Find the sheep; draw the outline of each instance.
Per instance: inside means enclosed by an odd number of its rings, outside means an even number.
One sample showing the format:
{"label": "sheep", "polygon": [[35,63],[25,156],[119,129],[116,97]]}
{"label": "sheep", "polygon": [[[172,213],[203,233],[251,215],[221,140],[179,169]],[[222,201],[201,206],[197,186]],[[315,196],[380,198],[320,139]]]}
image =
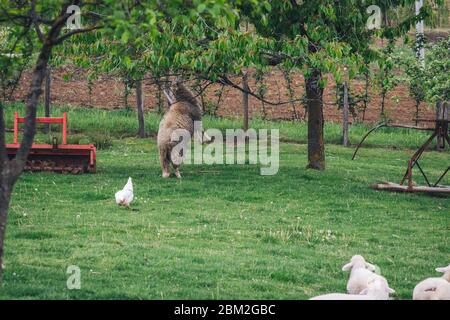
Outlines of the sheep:
{"label": "sheep", "polygon": [[436,272],[440,272],[445,274],[440,278],[435,277],[426,279],[421,282],[417,284],[413,291],[413,300],[450,300],[450,264],[446,267],[440,268],[436,268]]}
{"label": "sheep", "polygon": [[368,280],[374,277],[379,279],[382,282],[384,282],[386,287],[389,287],[387,280],[382,276],[374,273],[375,269],[374,265],[367,262],[365,260],[361,255],[356,255],[352,257],[350,262],[343,266],[342,270],[347,271],[351,269],[351,273],[347,285],[347,292],[350,294],[360,294],[363,290],[367,288]]}
{"label": "sheep", "polygon": [[374,276],[368,280],[367,287],[359,294],[353,294],[333,293],[314,297],[309,300],[389,300],[389,294],[395,293],[395,291],[387,286],[387,283],[378,277]]}
{"label": "sheep", "polygon": [[[197,100],[191,92],[185,87],[180,79],[176,79],[169,90],[164,91],[171,105],[168,112],[164,116],[160,123],[157,139],[157,142],[160,155],[160,162],[162,169],[162,175],[165,179],[170,176],[170,164],[172,164],[177,178],[181,178],[179,167],[181,165],[183,154],[173,154],[172,150],[180,141],[172,141],[172,134],[177,130],[184,130],[189,133],[191,137],[194,133],[194,121],[202,121],[202,111]],[[187,144],[187,141],[182,142]]]}

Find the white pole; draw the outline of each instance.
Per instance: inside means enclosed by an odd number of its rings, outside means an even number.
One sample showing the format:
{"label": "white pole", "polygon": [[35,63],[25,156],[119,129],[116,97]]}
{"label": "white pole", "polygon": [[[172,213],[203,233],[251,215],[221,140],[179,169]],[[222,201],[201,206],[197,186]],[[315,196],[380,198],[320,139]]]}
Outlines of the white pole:
{"label": "white pole", "polygon": [[[424,21],[422,20],[416,24],[416,45],[417,55],[420,62],[424,65],[425,61],[424,37]],[[423,0],[416,0],[415,3],[415,8],[416,14],[417,16],[420,12],[420,11],[423,6]]]}

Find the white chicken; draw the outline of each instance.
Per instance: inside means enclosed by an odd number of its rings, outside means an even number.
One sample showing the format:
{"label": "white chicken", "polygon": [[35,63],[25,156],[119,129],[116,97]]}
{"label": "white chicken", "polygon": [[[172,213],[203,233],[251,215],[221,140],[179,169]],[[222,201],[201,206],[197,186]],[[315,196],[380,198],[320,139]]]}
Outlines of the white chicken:
{"label": "white chicken", "polygon": [[130,176],[126,185],[125,185],[123,189],[117,192],[116,191],[115,198],[117,205],[129,207],[130,203],[132,202],[134,197],[133,190],[132,178]]}

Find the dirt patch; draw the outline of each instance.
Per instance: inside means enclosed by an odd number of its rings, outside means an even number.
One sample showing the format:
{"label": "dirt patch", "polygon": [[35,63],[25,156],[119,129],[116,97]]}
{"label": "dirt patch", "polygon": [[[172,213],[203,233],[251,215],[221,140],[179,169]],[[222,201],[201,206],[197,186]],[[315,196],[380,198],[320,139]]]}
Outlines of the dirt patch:
{"label": "dirt patch", "polygon": [[[104,75],[89,86],[85,72],[79,69],[65,67],[53,71],[52,76],[51,99],[53,104],[91,107],[96,108],[115,109],[122,108],[127,105],[133,109],[136,102],[133,90],[125,100],[125,84],[117,78]],[[221,94],[222,85],[211,85],[204,91],[203,96],[204,108],[216,109],[217,115],[228,117],[242,117],[242,92],[226,86]],[[388,94],[386,101],[386,113],[389,118],[398,123],[410,124],[414,123],[415,113],[415,101],[409,97],[408,88],[404,86],[398,86]],[[254,97],[250,97],[249,108],[251,117],[265,117],[269,119],[304,119],[306,110],[300,101],[278,105],[264,104]],[[264,83],[267,87],[266,100],[276,103],[290,101],[290,96],[282,71],[274,70],[264,76]],[[342,115],[336,104],[336,93],[334,81],[329,81],[325,90],[324,99],[325,103],[324,112],[325,119],[329,121],[340,122]],[[364,118],[364,122],[373,123],[380,121],[381,103],[381,97],[377,88],[371,87],[369,91],[370,100]],[[145,104],[147,110],[154,110],[158,108],[158,87],[152,84],[144,82]],[[292,74],[291,81],[294,92],[294,99],[300,99],[304,92],[304,79],[300,73]],[[14,95],[13,100],[22,102],[26,96],[26,90],[30,80],[30,75],[27,71],[21,79],[20,84]],[[423,103],[420,108],[420,118],[434,119],[434,109]],[[365,89],[365,81],[353,80],[350,87],[353,93],[362,93]],[[252,91],[256,91],[256,81],[251,77],[250,84]],[[362,111],[351,121],[362,120]],[[235,83],[240,84],[240,78],[234,78]],[[161,105],[163,109],[166,103],[162,100]],[[69,75],[71,80],[65,80]]]}

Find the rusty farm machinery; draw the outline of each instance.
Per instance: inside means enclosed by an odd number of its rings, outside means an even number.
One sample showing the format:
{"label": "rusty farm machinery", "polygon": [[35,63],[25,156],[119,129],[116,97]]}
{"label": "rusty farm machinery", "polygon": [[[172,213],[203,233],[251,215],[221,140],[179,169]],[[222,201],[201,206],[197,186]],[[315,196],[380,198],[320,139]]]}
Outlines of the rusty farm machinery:
{"label": "rusty farm machinery", "polygon": [[[85,145],[67,144],[67,113],[64,113],[62,118],[46,117],[40,117],[36,118],[36,123],[57,124],[62,125],[62,143],[59,143],[57,137],[52,137],[52,144],[47,144],[33,143],[25,166],[25,170],[30,171],[46,171],[77,174],[82,173],[96,173],[96,147],[92,144]],[[25,119],[18,116],[17,112],[14,113],[14,142],[6,145],[9,158],[13,158],[16,154],[20,146],[18,137],[19,133],[19,124],[24,123]]]}
{"label": "rusty farm machinery", "polygon": [[[354,160],[358,151],[366,139],[371,133],[380,128],[385,127],[404,128],[431,131],[431,135],[429,137],[415,152],[408,161],[406,171],[403,177],[399,183],[386,182],[373,184],[371,188],[378,190],[384,190],[398,192],[413,192],[450,194],[450,186],[440,184],[450,169],[450,165],[447,163],[447,167],[434,183],[425,172],[424,168],[420,165],[419,161],[424,152],[429,148],[435,138],[437,141],[437,146],[438,150],[445,151],[446,145],[450,147],[449,126],[450,120],[447,119],[447,113],[443,107],[440,112],[439,110],[437,120],[432,120],[418,119],[418,122],[433,123],[434,127],[430,128],[422,127],[416,127],[386,123],[382,123],[376,126],[367,132],[357,146],[352,158]],[[427,185],[420,186],[415,184],[413,180],[413,168],[417,168],[423,177]]]}

